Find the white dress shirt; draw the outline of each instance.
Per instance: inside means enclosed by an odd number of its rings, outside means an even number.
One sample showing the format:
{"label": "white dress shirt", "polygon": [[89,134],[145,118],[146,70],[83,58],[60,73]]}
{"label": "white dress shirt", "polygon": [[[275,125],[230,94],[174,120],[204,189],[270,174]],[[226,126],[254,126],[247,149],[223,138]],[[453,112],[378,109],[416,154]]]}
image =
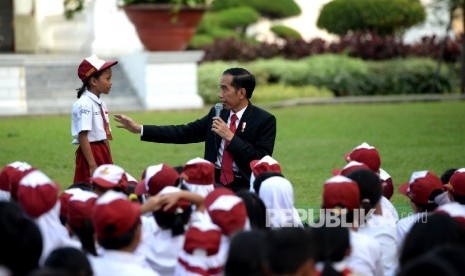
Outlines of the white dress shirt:
{"label": "white dress shirt", "polygon": [[[223,153],[225,146],[225,141],[223,138],[220,145],[219,151],[215,165],[217,168],[221,167],[221,165]],[[237,119],[235,123],[236,125],[236,129],[239,129],[239,123],[247,107],[244,108],[236,113]],[[230,127],[231,119],[231,118],[234,113],[231,110],[230,112],[227,123],[228,127]],[[238,171],[238,168],[234,161],[233,164],[233,171]]]}

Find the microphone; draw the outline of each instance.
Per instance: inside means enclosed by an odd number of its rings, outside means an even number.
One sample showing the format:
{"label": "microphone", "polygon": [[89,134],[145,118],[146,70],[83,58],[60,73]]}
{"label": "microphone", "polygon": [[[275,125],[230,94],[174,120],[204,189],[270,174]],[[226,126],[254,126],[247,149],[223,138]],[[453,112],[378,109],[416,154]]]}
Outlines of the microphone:
{"label": "microphone", "polygon": [[214,107],[215,109],[215,117],[219,117],[221,112],[223,109],[223,104],[221,103],[216,103]]}

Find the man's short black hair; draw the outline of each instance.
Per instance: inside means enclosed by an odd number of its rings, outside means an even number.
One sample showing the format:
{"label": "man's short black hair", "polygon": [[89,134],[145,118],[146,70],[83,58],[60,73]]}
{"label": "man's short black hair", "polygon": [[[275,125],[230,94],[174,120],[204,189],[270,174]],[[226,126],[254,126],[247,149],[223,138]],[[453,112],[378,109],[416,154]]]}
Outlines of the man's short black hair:
{"label": "man's short black hair", "polygon": [[246,95],[247,99],[251,98],[256,85],[256,81],[254,76],[250,72],[243,68],[231,68],[224,71],[222,75],[229,75],[233,76],[233,79],[231,84],[234,88],[238,89],[243,88],[246,90]]}

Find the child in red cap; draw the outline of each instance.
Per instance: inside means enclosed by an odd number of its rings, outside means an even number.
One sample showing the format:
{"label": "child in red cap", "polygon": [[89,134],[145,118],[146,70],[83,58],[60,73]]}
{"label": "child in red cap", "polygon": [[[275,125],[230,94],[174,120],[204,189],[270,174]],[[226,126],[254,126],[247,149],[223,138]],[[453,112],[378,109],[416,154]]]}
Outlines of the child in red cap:
{"label": "child in red cap", "polygon": [[104,164],[113,164],[108,140],[112,140],[109,124],[108,110],[105,104],[100,97],[101,94],[109,94],[112,84],[111,80],[112,76],[111,66],[117,64],[117,61],[105,61],[99,58],[95,54],[82,61],[78,68],[78,76],[82,82],[82,87],[78,89],[77,96],[78,100],[73,104],[71,126],[71,130],[73,138],[73,144],[79,145],[76,151],[74,183],[89,183],[89,178],[98,166]]}
{"label": "child in red cap", "polygon": [[403,244],[403,241],[415,222],[421,221],[425,221],[429,211],[432,212],[439,206],[450,202],[448,194],[439,177],[431,171],[423,170],[425,171],[416,171],[412,173],[409,181],[401,185],[398,189],[400,193],[408,197],[410,200],[412,208],[414,214],[400,219],[397,223],[398,247],[401,248]]}

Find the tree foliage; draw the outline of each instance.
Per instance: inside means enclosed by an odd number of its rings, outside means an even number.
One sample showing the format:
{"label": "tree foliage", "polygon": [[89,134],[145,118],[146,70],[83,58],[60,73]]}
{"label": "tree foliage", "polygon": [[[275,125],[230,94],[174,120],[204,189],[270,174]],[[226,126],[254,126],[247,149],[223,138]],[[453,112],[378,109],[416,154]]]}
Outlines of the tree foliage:
{"label": "tree foliage", "polygon": [[233,29],[245,27],[258,21],[260,17],[259,13],[254,9],[248,6],[239,6],[237,7],[231,8],[213,13],[209,14],[206,19],[209,26],[216,25],[224,28]]}
{"label": "tree foliage", "polygon": [[211,4],[210,9],[204,17],[198,30],[196,36],[199,36],[199,40],[194,37],[194,43],[190,43],[193,48],[199,45],[206,45],[208,41],[213,41],[218,38],[233,37],[232,32],[228,32],[227,30],[235,32],[234,37],[239,37],[245,39],[252,39],[246,36],[246,32],[247,28],[260,20],[260,18],[281,19],[299,15],[301,10],[294,0],[281,0],[277,1],[261,0],[214,0]]}
{"label": "tree foliage", "polygon": [[298,40],[302,39],[302,37],[300,33],[296,30],[292,28],[288,27],[284,25],[273,25],[270,29],[277,37],[285,39],[298,39]]}
{"label": "tree foliage", "polygon": [[299,15],[301,14],[301,10],[294,0],[281,0],[277,1],[261,0],[214,0],[211,6],[211,9],[213,12],[225,10],[231,8],[242,6],[248,6],[256,10],[260,15],[260,16],[272,19],[280,19]]}
{"label": "tree foliage", "polygon": [[335,0],[324,5],[317,21],[317,26],[337,35],[345,35],[350,31],[375,32],[382,35],[392,35],[402,31],[410,27],[423,22],[426,18],[426,13],[425,9],[419,0]]}

